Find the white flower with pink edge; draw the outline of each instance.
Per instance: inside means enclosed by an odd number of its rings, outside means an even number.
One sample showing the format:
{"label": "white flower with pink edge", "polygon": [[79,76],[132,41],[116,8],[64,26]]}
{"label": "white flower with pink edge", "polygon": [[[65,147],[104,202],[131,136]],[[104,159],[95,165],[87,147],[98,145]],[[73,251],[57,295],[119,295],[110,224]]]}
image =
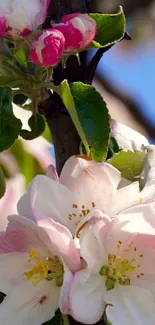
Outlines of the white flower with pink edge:
{"label": "white flower with pink edge", "polygon": [[89,214],[92,210],[98,209],[112,217],[117,214],[133,206],[152,201],[155,196],[155,185],[152,184],[140,192],[138,181],[122,188],[118,189],[121,179],[121,175],[119,171],[107,163],[100,163],[74,156],[68,160],[64,166],[59,179],[53,167],[48,172],[52,178],[45,176],[39,175],[34,178],[31,183],[26,194],[21,198],[18,204],[18,212],[20,215],[29,216],[33,215],[36,220],[43,216],[48,216],[61,223],[67,227],[71,231],[74,237],[78,225],[86,221]]}
{"label": "white flower with pink edge", "polygon": [[2,0],[0,4],[0,36],[4,36],[8,34],[12,31],[16,31],[19,33],[24,33],[29,31],[29,32],[34,30],[41,24],[45,21],[47,13],[47,10],[50,3],[50,0],[35,0],[31,1],[27,0]]}
{"label": "white flower with pink edge", "polygon": [[7,294],[0,306],[0,324],[7,325],[26,325],[31,324],[40,325],[53,318],[57,309],[60,308],[62,313],[68,313],[69,293],[70,284],[73,278],[73,273],[80,269],[81,265],[79,255],[74,243],[71,235],[68,229],[61,225],[55,222],[50,218],[43,218],[36,224],[32,221],[20,216],[9,216],[9,223],[6,232],[0,234],[0,291]]}
{"label": "white flower with pink edge", "polygon": [[80,252],[87,264],[86,268],[77,272],[74,276],[70,292],[70,308],[72,317],[78,321],[87,324],[93,324],[99,321],[105,311],[108,319],[112,325],[144,325],[148,324],[151,325],[155,324],[155,223],[155,210],[149,205],[144,205],[129,209],[112,220],[109,217],[98,212],[92,212],[92,217],[82,230],[80,234]]}

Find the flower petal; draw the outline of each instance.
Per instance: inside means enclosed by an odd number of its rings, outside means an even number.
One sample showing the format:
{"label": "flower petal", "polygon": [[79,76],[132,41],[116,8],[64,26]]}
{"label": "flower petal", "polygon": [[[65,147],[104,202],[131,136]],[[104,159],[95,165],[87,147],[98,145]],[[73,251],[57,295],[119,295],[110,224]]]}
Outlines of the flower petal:
{"label": "flower petal", "polygon": [[36,251],[43,255],[48,256],[49,251],[45,244],[42,240],[41,235],[38,234],[41,230],[37,225],[30,220],[26,218],[17,215],[13,215],[8,217],[9,223],[6,232],[1,235],[0,238],[0,252],[2,253],[15,252],[28,252],[33,249],[38,250]]}
{"label": "flower petal", "polygon": [[74,233],[75,227],[72,222],[68,221],[68,216],[72,210],[72,205],[76,200],[72,192],[63,185],[58,182],[51,179],[46,176],[36,176],[32,181],[30,186],[28,190],[28,194],[30,201],[31,207],[34,215],[37,221],[43,216],[52,217],[56,221],[61,223],[65,225]]}
{"label": "flower petal", "polygon": [[14,253],[0,254],[0,291],[6,293],[4,294],[8,294],[9,290],[14,286],[18,285],[23,278],[24,276],[24,272],[26,271],[28,258],[28,254],[26,253],[12,252]]}
{"label": "flower petal", "polygon": [[145,324],[154,325],[155,323],[155,306],[154,297],[150,290],[136,287],[131,285],[127,286],[120,286],[106,292],[105,299],[108,305],[106,309],[107,319],[114,325],[121,325],[119,324],[128,325],[132,325],[130,324],[139,325],[147,325]]}
{"label": "flower petal", "polygon": [[30,281],[24,281],[23,283],[15,288],[13,288],[5,298],[3,302],[0,306],[0,323],[4,325],[36,325],[40,325],[49,320],[53,318],[57,309],[58,309],[60,292],[60,288],[56,285],[55,281],[50,281],[44,280],[40,282],[34,287]]}
{"label": "flower petal", "polygon": [[50,218],[43,218],[37,221],[39,226],[42,230],[41,234],[42,240],[46,243],[47,247],[51,250],[53,254],[59,257],[60,256],[64,261],[72,272],[79,270],[81,265],[80,258],[79,254],[76,247],[71,234],[69,230],[65,227],[59,223],[56,222]]}
{"label": "flower petal", "polygon": [[100,276],[96,276],[90,275],[88,269],[83,269],[75,274],[71,287],[70,296],[70,313],[74,319],[82,323],[87,324],[93,324],[100,320],[104,312],[105,304],[103,298],[105,291],[106,291],[103,278]]}
{"label": "flower petal", "polygon": [[63,284],[61,288],[60,300],[59,305],[60,310],[62,314],[70,314],[70,296],[69,296],[71,284],[73,279],[73,275],[69,270],[66,265],[64,265],[64,269],[65,271],[63,280]]}
{"label": "flower petal", "polygon": [[94,202],[97,209],[104,210],[108,203],[109,202],[111,193],[116,189],[121,179],[120,172],[112,166],[108,164],[104,163],[98,163],[94,161],[85,159],[80,157],[73,156],[65,163],[64,167],[60,176],[60,182],[70,189],[71,191],[75,192],[82,204],[86,205],[90,210],[90,204]]}
{"label": "flower petal", "polygon": [[139,196],[140,198],[139,191],[139,186],[138,182],[135,182],[116,191],[110,199],[110,203],[108,206],[106,211],[104,212],[111,216],[115,215],[113,214],[118,214],[118,213],[139,203]]}

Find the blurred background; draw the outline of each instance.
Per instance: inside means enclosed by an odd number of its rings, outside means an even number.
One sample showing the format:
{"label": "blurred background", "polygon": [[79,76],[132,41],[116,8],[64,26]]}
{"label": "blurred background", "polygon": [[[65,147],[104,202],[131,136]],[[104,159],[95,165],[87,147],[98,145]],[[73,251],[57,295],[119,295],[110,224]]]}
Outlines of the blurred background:
{"label": "blurred background", "polygon": [[127,22],[127,30],[130,34],[132,38],[132,41],[123,41],[119,43],[106,52],[101,60],[97,70],[96,77],[93,84],[99,89],[108,105],[112,117],[144,134],[153,143],[155,143],[155,111],[154,107],[155,97],[155,1],[151,0],[109,0],[93,0],[93,12],[117,13],[119,5],[122,5],[124,10]]}
{"label": "blurred background", "polygon": [[[118,11],[119,5],[123,5],[127,21],[127,31],[132,35],[132,41],[123,41],[117,44],[104,54],[98,66],[94,81],[94,86],[99,90],[107,104],[112,117],[143,134],[153,143],[155,143],[155,111],[154,107],[155,97],[155,22],[155,1],[149,0],[120,0],[102,0],[93,0],[93,12],[115,13]],[[7,188],[5,196],[0,201],[0,212],[4,217],[8,215],[16,212],[16,204],[18,200],[25,191],[31,180],[36,174],[45,172],[49,164],[55,164],[54,159],[54,153],[49,132],[46,130],[43,137],[30,141],[26,141],[18,139],[11,149],[0,154],[0,163],[7,181]],[[14,105],[14,111],[17,117],[21,118],[25,128],[29,128],[27,122],[30,113],[21,109]],[[95,53],[90,51],[90,57]]]}

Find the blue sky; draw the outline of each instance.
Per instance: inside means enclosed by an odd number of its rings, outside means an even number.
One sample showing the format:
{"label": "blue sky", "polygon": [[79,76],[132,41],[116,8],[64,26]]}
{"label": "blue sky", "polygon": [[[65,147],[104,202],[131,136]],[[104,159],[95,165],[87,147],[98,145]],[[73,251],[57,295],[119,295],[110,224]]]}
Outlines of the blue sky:
{"label": "blue sky", "polygon": [[100,74],[107,73],[107,77],[116,85],[118,84],[119,88],[122,87],[123,91],[128,92],[133,96],[136,101],[140,103],[143,109],[143,113],[150,123],[155,124],[155,45],[150,46],[142,45],[132,49],[132,51],[123,51],[124,54],[122,54],[122,50],[119,51],[119,44],[118,44],[104,55],[104,58],[100,62],[98,67],[98,71]]}

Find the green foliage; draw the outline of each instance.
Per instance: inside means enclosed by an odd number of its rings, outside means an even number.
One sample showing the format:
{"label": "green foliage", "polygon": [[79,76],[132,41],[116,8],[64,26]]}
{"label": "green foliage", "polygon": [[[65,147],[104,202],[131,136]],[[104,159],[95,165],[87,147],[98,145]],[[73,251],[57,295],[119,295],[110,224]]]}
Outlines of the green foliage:
{"label": "green foliage", "polygon": [[120,149],[117,142],[115,138],[111,137],[110,140],[108,148],[107,159],[110,159],[114,154],[119,152],[120,150]]}
{"label": "green foliage", "polygon": [[132,181],[136,176],[140,175],[144,167],[145,157],[146,159],[146,153],[143,151],[138,150],[132,151],[123,151],[123,150],[118,153],[114,154],[112,158],[106,161],[112,165],[120,171],[122,176],[123,177],[127,179]]}
{"label": "green foliage", "polygon": [[29,120],[28,123],[31,129],[31,131],[25,130],[21,130],[21,131],[20,135],[23,136],[21,137],[27,140],[31,140],[36,138],[38,137],[44,132],[45,128],[45,122],[42,116],[38,114],[34,114],[36,115],[32,115]]}
{"label": "green foliage", "polygon": [[120,7],[119,12],[116,14],[89,14],[91,18],[92,18],[96,21],[98,33],[95,39],[92,43],[90,47],[103,47],[114,44],[122,39],[124,35],[125,31],[125,18],[124,13],[122,7]]}
{"label": "green foliage", "polygon": [[16,160],[17,163],[20,171],[24,176],[26,181],[27,188],[33,178],[38,174],[44,174],[44,172],[42,168],[39,163],[33,155],[32,155],[26,150],[25,149],[21,140],[19,138],[15,143],[10,149],[11,152]]}
{"label": "green foliage", "polygon": [[106,158],[110,132],[110,119],[106,105],[106,104],[100,94],[96,91],[94,87],[84,84],[81,82],[76,82],[71,84],[70,83],[70,88],[72,96],[74,101],[77,114],[79,120],[84,132],[89,145],[90,149],[91,158],[97,161],[102,162]]}
{"label": "green foliage", "polygon": [[12,102],[12,92],[10,88],[0,88],[0,152],[9,148],[15,141],[18,137],[20,133],[22,125],[21,121],[15,117],[13,113]]}
{"label": "green foliage", "polygon": [[60,95],[65,106],[69,113],[76,128],[84,146],[86,151],[87,155],[89,155],[89,146],[83,129],[78,116],[77,108],[74,102],[70,87],[66,79],[60,85]]}

